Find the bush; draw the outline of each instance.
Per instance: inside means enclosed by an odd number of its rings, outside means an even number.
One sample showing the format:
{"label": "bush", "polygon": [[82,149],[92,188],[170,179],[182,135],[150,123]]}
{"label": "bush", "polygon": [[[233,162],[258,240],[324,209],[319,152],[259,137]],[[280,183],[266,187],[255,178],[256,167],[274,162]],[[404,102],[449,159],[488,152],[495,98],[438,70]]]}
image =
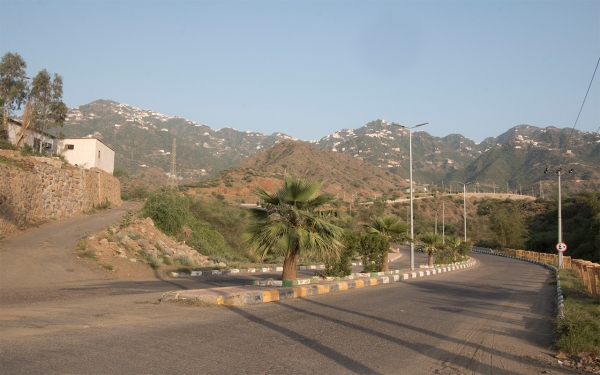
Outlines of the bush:
{"label": "bush", "polygon": [[127,178],[131,176],[129,174],[124,168],[118,167],[120,166],[115,166],[113,172],[113,176],[119,178],[123,177]]}
{"label": "bush", "polygon": [[360,246],[358,251],[362,258],[364,268],[364,272],[379,272],[383,271],[385,258],[386,255],[389,250],[389,242],[381,235],[374,233],[372,234],[365,234],[360,237]]}
{"label": "bush", "polygon": [[350,275],[352,271],[350,262],[355,253],[359,243],[359,237],[353,233],[345,232],[343,240],[344,248],[338,258],[330,258],[325,260],[325,269],[324,276],[343,277]]}
{"label": "bush", "polygon": [[165,234],[175,237],[180,233],[181,229],[185,223],[188,215],[188,203],[186,199],[172,192],[162,190],[154,193],[148,197],[141,211],[140,216],[144,218],[149,217],[153,220],[154,224]]}

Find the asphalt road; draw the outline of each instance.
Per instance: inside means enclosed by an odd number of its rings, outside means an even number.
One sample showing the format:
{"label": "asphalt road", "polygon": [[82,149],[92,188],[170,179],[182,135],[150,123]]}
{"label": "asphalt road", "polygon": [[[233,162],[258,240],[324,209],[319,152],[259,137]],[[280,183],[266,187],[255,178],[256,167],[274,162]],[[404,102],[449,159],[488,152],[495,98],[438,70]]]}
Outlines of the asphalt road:
{"label": "asphalt road", "polygon": [[[512,374],[570,373],[545,362],[551,355],[555,289],[549,271],[539,266],[515,260],[473,253],[478,265],[472,268],[380,286],[261,305],[234,308],[199,306],[157,302],[164,291],[246,282],[238,276],[217,276],[208,278],[123,281],[106,278],[104,273],[85,272],[85,264],[73,263],[74,272],[65,271],[65,264],[55,266],[60,275],[45,284],[35,277],[26,282],[26,275],[13,270],[10,278],[4,275],[6,267],[2,264],[0,299],[0,368],[2,374],[164,374],[168,373],[219,374]],[[0,262],[8,258],[16,268],[15,260],[4,246],[0,251]],[[56,256],[67,258],[73,251],[65,244],[63,254],[52,245]],[[402,267],[410,260],[407,253],[394,267]],[[424,263],[425,255],[418,252],[416,264]],[[20,241],[11,240],[0,243],[13,245]],[[76,225],[87,226],[83,217]]]}

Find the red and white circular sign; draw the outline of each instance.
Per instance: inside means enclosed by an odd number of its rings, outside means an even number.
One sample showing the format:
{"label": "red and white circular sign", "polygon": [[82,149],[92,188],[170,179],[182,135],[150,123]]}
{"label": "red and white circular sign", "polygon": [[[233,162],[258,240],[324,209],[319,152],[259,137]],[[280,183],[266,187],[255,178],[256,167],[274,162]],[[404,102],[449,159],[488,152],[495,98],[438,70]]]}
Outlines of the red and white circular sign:
{"label": "red and white circular sign", "polygon": [[560,242],[556,244],[556,247],[557,251],[561,252],[565,252],[567,250],[567,246],[566,243],[562,242]]}

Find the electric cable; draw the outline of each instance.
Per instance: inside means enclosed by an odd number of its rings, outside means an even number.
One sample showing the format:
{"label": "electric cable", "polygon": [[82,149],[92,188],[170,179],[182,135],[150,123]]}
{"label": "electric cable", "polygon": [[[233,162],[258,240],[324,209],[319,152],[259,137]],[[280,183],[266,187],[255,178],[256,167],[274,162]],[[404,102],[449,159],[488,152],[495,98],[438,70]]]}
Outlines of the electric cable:
{"label": "electric cable", "polygon": [[577,123],[583,109],[585,103],[593,82],[598,66],[600,63],[600,56],[596,65],[595,69],[589,84],[584,98],[578,114],[576,118],[575,122],[568,137],[562,154],[563,154],[561,163],[558,165],[560,166],[562,165],[565,159],[564,154],[566,153],[569,142],[574,132]]}

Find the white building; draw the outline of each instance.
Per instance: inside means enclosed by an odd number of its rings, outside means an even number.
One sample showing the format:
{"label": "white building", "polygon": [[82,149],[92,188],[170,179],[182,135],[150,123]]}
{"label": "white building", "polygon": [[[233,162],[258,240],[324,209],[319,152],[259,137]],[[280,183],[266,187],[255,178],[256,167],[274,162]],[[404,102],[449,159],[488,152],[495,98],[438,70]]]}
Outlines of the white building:
{"label": "white building", "polygon": [[99,140],[94,138],[66,138],[58,141],[58,153],[62,154],[70,164],[88,169],[91,168],[98,168],[112,174],[114,170],[114,164],[115,152],[109,147]]}
{"label": "white building", "polygon": [[56,152],[57,141],[56,137],[45,132],[41,132],[35,129],[23,129],[22,122],[9,118],[7,124],[9,141],[15,145],[21,147],[26,144],[32,147],[36,151],[40,151],[40,142],[42,142],[42,154],[51,155]]}

